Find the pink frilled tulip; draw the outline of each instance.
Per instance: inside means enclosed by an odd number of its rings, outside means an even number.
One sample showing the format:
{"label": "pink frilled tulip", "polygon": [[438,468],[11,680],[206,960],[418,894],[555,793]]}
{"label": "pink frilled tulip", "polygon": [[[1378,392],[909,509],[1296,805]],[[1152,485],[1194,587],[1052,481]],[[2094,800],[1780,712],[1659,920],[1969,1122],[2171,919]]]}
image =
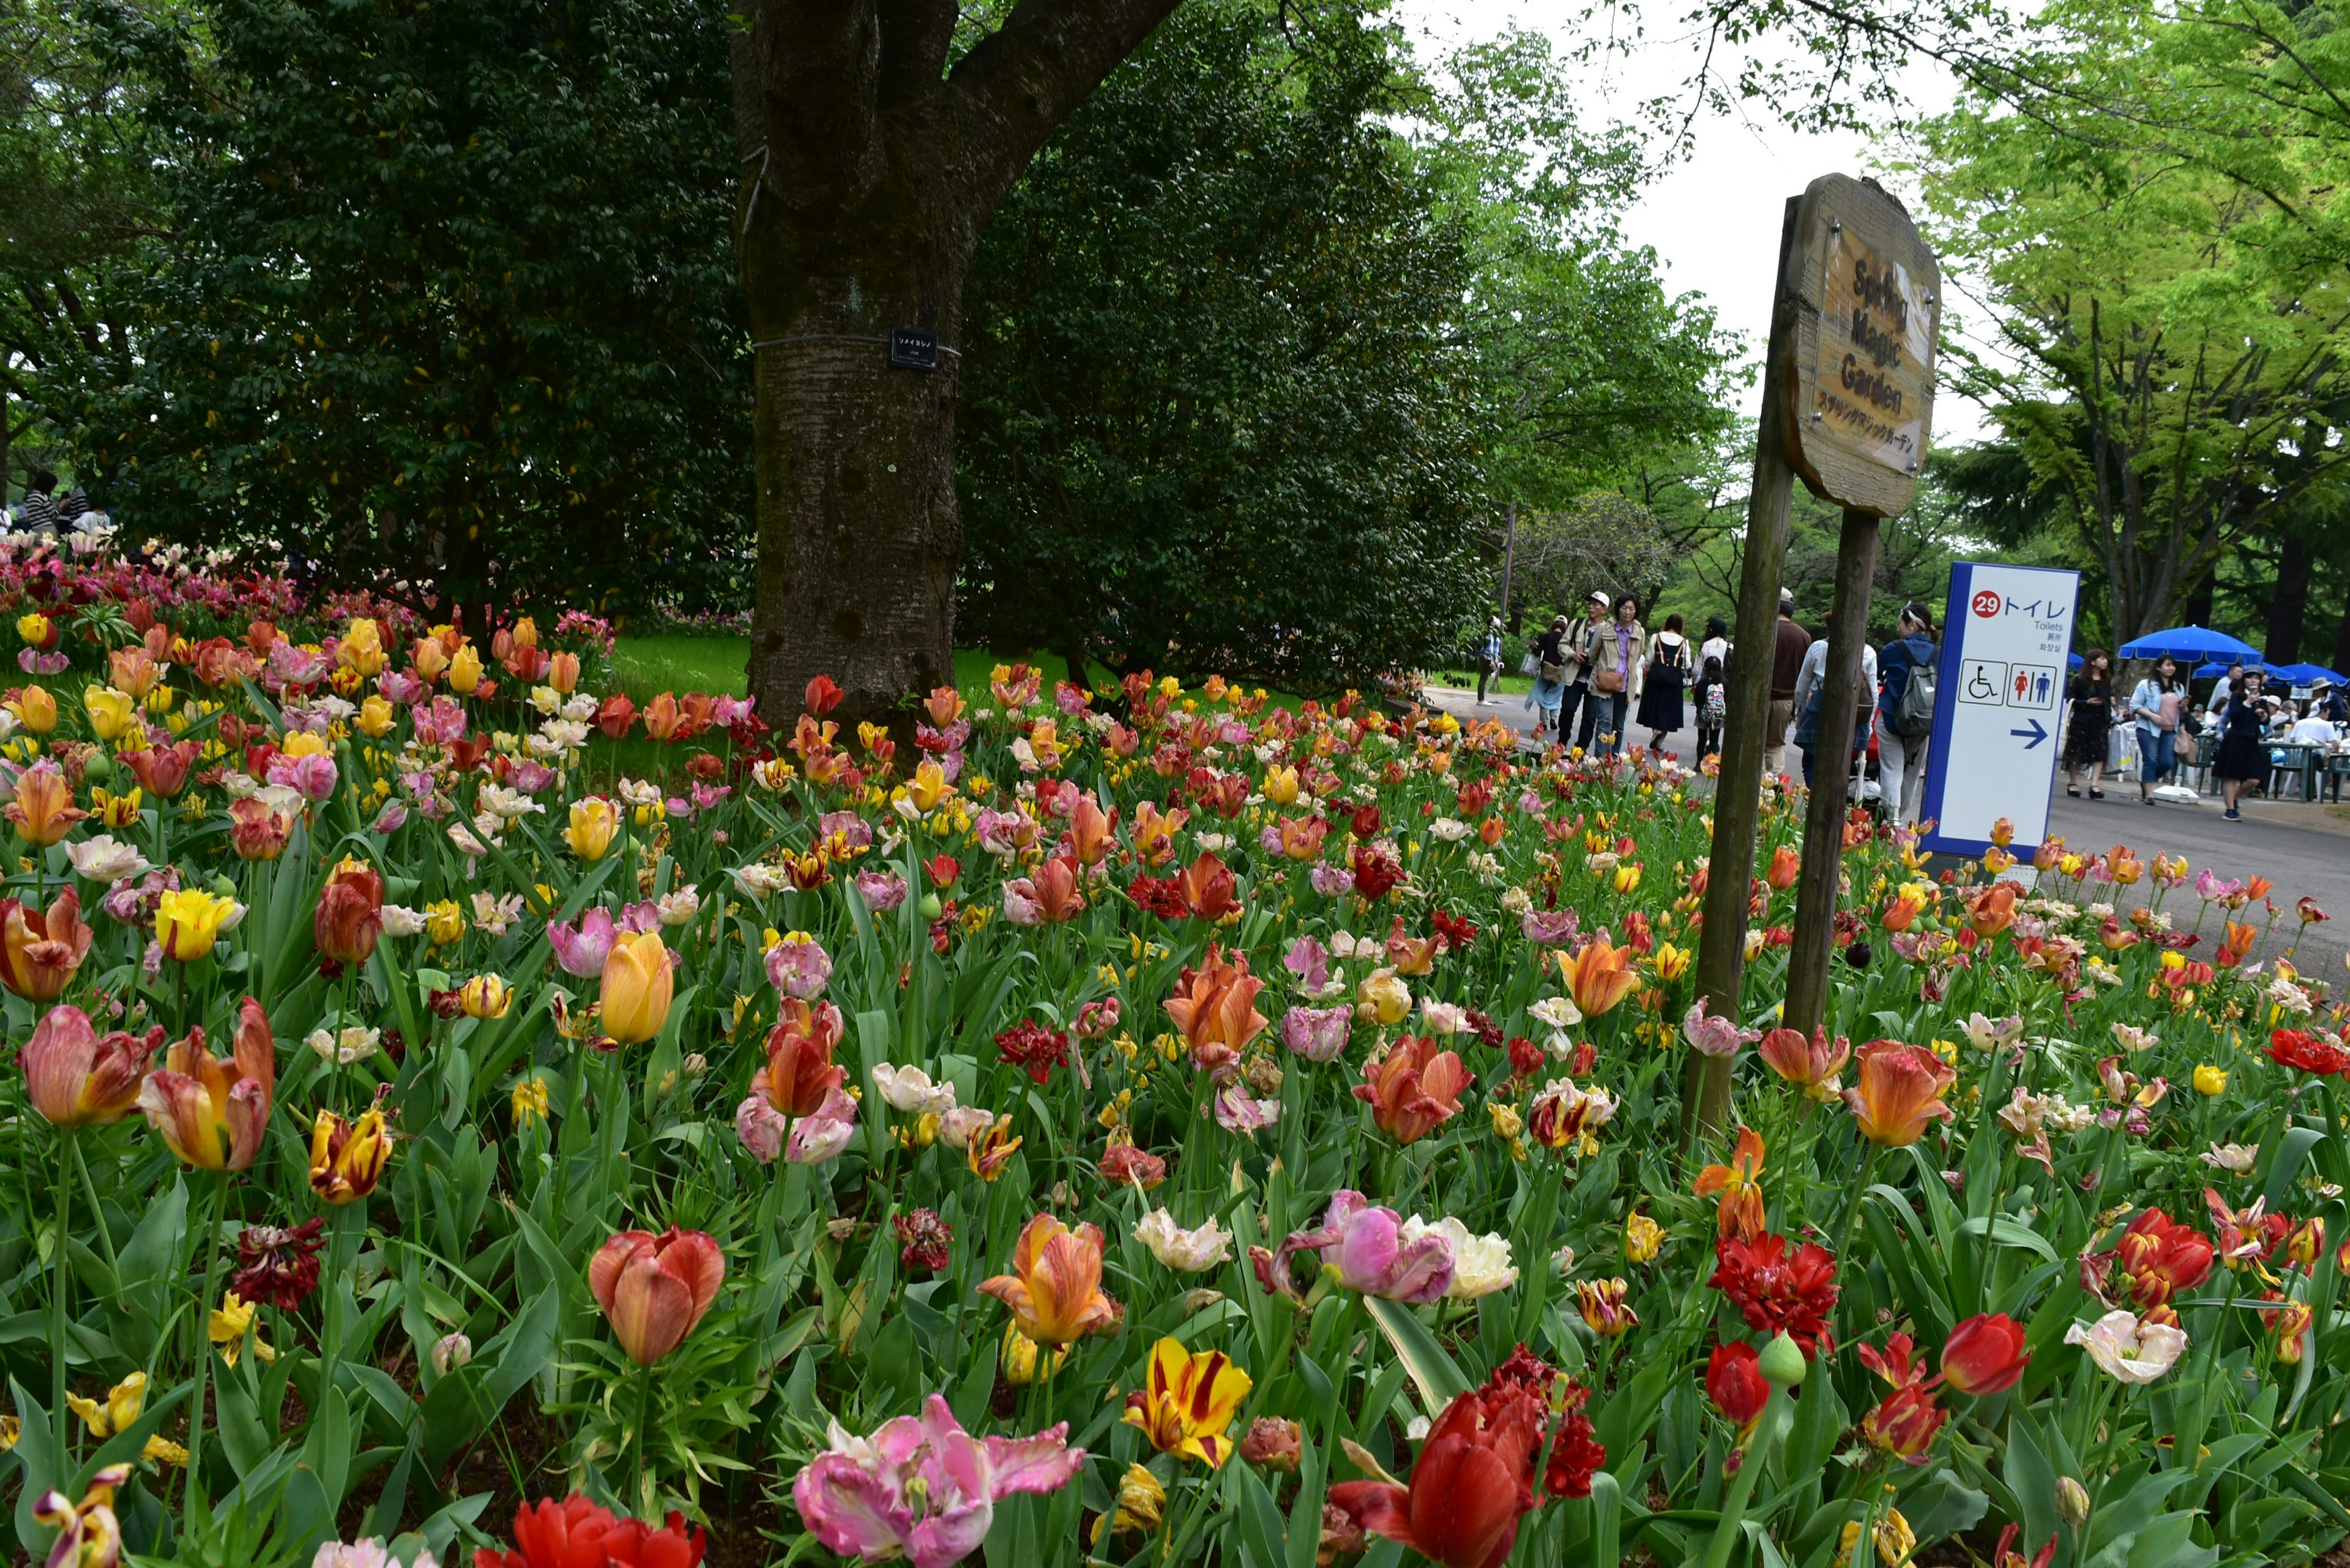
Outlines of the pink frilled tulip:
{"label": "pink frilled tulip", "polygon": [[612,1236],[589,1262],[588,1286],[624,1349],[639,1366],[654,1366],[681,1344],[713,1303],[725,1272],[724,1258],[715,1240],[705,1232],[672,1228],[657,1236],[643,1231],[628,1231]]}
{"label": "pink frilled tulip", "polygon": [[1289,1256],[1302,1251],[1317,1251],[1326,1266],[1335,1268],[1340,1284],[1361,1293],[1418,1305],[1441,1299],[1452,1284],[1454,1261],[1451,1241],[1442,1230],[1415,1228],[1419,1233],[1406,1236],[1406,1224],[1393,1210],[1369,1204],[1362,1193],[1342,1189],[1334,1194],[1322,1230],[1292,1233],[1282,1245],[1278,1257],[1284,1274]]}
{"label": "pink frilled tulip", "polygon": [[1707,999],[1700,998],[1683,1018],[1683,1033],[1694,1049],[1705,1055],[1725,1059],[1734,1057],[1742,1045],[1761,1040],[1762,1032],[1740,1027],[1733,1018],[1709,1014]]}
{"label": "pink frilled tulip", "polygon": [[903,1557],[918,1568],[946,1568],[978,1548],[990,1532],[995,1501],[1014,1493],[1048,1493],[1070,1484],[1084,1462],[1085,1451],[1066,1446],[1065,1422],[1025,1438],[973,1438],[960,1426],[944,1398],[933,1393],[919,1417],[894,1417],[867,1438],[831,1426],[829,1448],[797,1475],[793,1487],[794,1503],[816,1538],[832,1552],[872,1564]]}
{"label": "pink frilled tulip", "polygon": [[51,1009],[37,1024],[20,1058],[32,1106],[45,1120],[61,1127],[115,1123],[135,1108],[154,1053],[162,1044],[165,1033],[160,1026],[151,1028],[144,1039],[119,1031],[99,1037],[89,1018],[79,1008],[63,1005]]}
{"label": "pink frilled tulip", "polygon": [[1346,1050],[1353,1016],[1352,1007],[1343,1004],[1326,1008],[1291,1006],[1284,1014],[1281,1030],[1284,1045],[1297,1054],[1314,1062],[1325,1063],[1337,1059]]}
{"label": "pink frilled tulip", "polygon": [[194,1028],[169,1048],[163,1068],[150,1075],[140,1089],[137,1105],[180,1160],[197,1168],[236,1171],[246,1169],[258,1154],[273,1105],[276,1071],[275,1047],[268,1021],[255,998],[244,999],[231,1059],[218,1059],[210,1054],[202,1028]]}
{"label": "pink frilled tulip", "polygon": [[599,907],[587,910],[572,924],[550,921],[547,928],[549,941],[559,966],[568,974],[584,979],[600,979],[616,937],[616,925],[610,911]]}

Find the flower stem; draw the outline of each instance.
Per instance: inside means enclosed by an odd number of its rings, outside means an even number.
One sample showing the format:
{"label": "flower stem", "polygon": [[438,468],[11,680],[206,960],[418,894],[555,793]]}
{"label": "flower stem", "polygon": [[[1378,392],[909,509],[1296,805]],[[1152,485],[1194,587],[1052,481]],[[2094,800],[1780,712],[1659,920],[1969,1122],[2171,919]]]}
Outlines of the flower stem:
{"label": "flower stem", "polygon": [[1841,1218],[1837,1243],[1834,1251],[1835,1259],[1840,1265],[1847,1251],[1869,1178],[1881,1148],[1875,1141],[1864,1140],[1865,1147],[1862,1159],[1856,1169]]}
{"label": "flower stem", "polygon": [[1790,1398],[1784,1388],[1773,1385],[1755,1435],[1748,1448],[1722,1506],[1717,1528],[1702,1560],[1702,1568],[1725,1568],[1742,1532],[1742,1518],[1758,1474],[1763,1469],[1790,1419]]}
{"label": "flower stem", "polygon": [[70,1444],[67,1399],[67,1334],[69,1316],[68,1299],[71,1275],[68,1247],[72,1184],[70,1179],[75,1130],[67,1126],[59,1128],[59,1179],[57,1195],[57,1227],[52,1289],[53,1429],[61,1444]]}
{"label": "flower stem", "polygon": [[220,1253],[218,1236],[231,1173],[224,1168],[216,1173],[213,1193],[198,1244],[205,1251],[204,1281],[195,1311],[196,1386],[190,1420],[187,1469],[188,1500],[192,1511],[202,1492],[201,1469],[212,1352],[210,1348],[210,1314],[219,1278]]}
{"label": "flower stem", "polygon": [[647,1449],[650,1441],[654,1366],[649,1363],[641,1367],[639,1376],[639,1393],[636,1436],[636,1480],[630,1511],[640,1517],[658,1518],[650,1489]]}

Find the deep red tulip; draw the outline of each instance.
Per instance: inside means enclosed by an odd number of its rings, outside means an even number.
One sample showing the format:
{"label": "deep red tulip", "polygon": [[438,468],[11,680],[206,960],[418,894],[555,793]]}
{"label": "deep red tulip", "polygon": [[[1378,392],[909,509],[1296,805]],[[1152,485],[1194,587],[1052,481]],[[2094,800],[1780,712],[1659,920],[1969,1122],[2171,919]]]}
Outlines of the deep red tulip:
{"label": "deep red tulip", "polygon": [[700,1568],[706,1549],[702,1531],[688,1532],[682,1514],[671,1511],[664,1527],[656,1529],[633,1519],[619,1519],[577,1492],[559,1503],[550,1498],[518,1509],[514,1526],[515,1549],[501,1552],[494,1549],[476,1549],[473,1568]]}
{"label": "deep red tulip", "polygon": [[1771,1387],[1759,1370],[1759,1353],[1751,1343],[1719,1344],[1711,1354],[1706,1380],[1707,1394],[1714,1405],[1732,1423],[1743,1428],[1762,1413]]}
{"label": "deep red tulip", "polygon": [[1523,1390],[1471,1391],[1456,1397],[1434,1423],[1412,1469],[1409,1486],[1384,1481],[1348,1481],[1329,1488],[1329,1501],[1358,1527],[1410,1547],[1442,1568],[1496,1568],[1508,1558],[1517,1536],[1520,1515],[1534,1503],[1534,1480],[1547,1420],[1539,1397]]}
{"label": "deep red tulip", "polygon": [[373,867],[348,857],[338,865],[326,880],[314,913],[314,943],[320,956],[348,964],[364,963],[374,951],[381,931],[384,888],[380,876]]}
{"label": "deep red tulip", "polygon": [[2021,1379],[2028,1362],[2024,1328],[2005,1314],[1975,1314],[1956,1326],[1941,1350],[1940,1373],[1950,1386],[1962,1393],[1977,1396],[1995,1395],[2012,1386]]}

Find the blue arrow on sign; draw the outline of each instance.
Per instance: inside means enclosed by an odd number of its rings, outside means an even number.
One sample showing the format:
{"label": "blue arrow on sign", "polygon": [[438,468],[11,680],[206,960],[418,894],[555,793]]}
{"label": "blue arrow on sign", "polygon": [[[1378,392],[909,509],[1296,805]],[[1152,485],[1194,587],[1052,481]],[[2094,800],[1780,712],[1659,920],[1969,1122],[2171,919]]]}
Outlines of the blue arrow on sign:
{"label": "blue arrow on sign", "polygon": [[2029,730],[2021,728],[2010,730],[2011,735],[2027,738],[2026,750],[2033,749],[2047,738],[2048,732],[2036,719],[2027,721],[2030,726]]}

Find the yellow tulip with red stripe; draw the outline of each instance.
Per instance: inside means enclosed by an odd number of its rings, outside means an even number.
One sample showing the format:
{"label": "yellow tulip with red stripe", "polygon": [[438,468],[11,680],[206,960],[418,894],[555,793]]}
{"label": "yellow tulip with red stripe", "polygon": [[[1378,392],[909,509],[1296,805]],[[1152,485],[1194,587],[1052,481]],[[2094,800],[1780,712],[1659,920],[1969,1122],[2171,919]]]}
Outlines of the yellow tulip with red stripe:
{"label": "yellow tulip with red stripe", "polygon": [[1212,1468],[1220,1466],[1234,1447],[1228,1428],[1253,1386],[1251,1377],[1220,1351],[1191,1353],[1174,1337],[1161,1338],[1152,1349],[1145,1389],[1129,1394],[1122,1419],[1141,1430],[1159,1451],[1202,1460]]}

